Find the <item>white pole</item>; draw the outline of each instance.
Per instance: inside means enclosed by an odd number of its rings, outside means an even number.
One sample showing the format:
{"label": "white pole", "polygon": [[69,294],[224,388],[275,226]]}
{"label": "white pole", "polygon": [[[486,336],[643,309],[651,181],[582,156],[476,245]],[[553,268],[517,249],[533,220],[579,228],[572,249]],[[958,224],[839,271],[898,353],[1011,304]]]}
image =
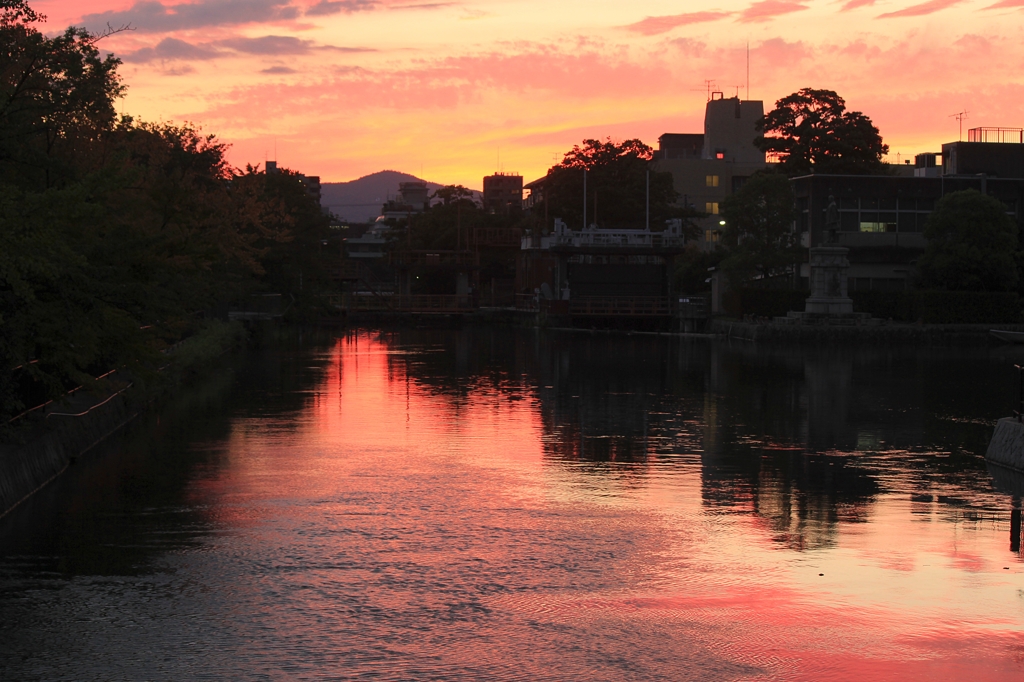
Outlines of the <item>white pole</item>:
{"label": "white pole", "polygon": [[651,171],[647,170],[646,175],[646,211],[645,228],[648,232],[650,229],[650,172]]}
{"label": "white pole", "polygon": [[587,172],[584,167],[583,174],[583,229],[585,230],[587,227],[587,188],[586,190]]}

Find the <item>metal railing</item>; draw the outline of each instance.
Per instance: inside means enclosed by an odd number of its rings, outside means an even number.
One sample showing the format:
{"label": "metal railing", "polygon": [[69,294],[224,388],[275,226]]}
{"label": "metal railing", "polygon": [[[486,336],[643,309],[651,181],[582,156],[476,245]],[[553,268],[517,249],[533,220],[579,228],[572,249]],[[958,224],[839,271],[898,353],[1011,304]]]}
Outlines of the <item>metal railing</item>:
{"label": "metal railing", "polygon": [[470,251],[436,250],[408,250],[397,252],[396,256],[399,264],[409,266],[415,265],[438,266],[477,266],[477,259],[476,254]]}
{"label": "metal railing", "polygon": [[1018,422],[1024,422],[1024,366],[1015,364],[1014,366],[1018,373],[1018,401],[1017,409],[1013,411],[1013,415],[1017,418]]}
{"label": "metal railing", "polygon": [[580,247],[588,246],[603,247],[621,246],[637,248],[654,248],[666,246],[683,246],[684,238],[680,235],[669,235],[657,232],[635,231],[582,231],[563,235],[556,235],[553,240],[553,244]]}
{"label": "metal railing", "polygon": [[347,304],[350,310],[365,311],[383,311],[388,310],[404,312],[466,312],[478,309],[477,303],[473,296],[467,295],[381,295],[383,296],[353,294],[348,299]]}
{"label": "metal railing", "polygon": [[638,317],[661,316],[671,316],[673,311],[671,301],[668,297],[632,296],[610,296],[606,297],[580,297],[569,301],[569,313],[573,315],[594,316],[631,316]]}

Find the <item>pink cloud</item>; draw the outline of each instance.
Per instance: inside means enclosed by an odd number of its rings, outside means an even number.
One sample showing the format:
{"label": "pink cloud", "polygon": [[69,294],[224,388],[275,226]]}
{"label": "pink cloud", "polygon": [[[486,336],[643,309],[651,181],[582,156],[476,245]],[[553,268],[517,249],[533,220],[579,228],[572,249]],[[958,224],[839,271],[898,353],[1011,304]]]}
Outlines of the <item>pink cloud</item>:
{"label": "pink cloud", "polygon": [[810,8],[802,2],[791,0],[762,0],[759,2],[755,2],[742,12],[738,21],[745,23],[762,22],[768,21],[777,16],[803,11]]}
{"label": "pink cloud", "polygon": [[901,10],[880,15],[875,18],[893,18],[922,16],[935,13],[964,1],[965,0],[929,0],[925,2],[905,8]]}
{"label": "pink cloud", "polygon": [[1019,8],[1024,7],[1024,0],[1001,0],[1001,1],[985,8],[986,10],[1010,8]]}
{"label": "pink cloud", "polygon": [[655,35],[667,32],[679,26],[716,21],[726,17],[731,16],[732,12],[712,11],[706,11],[663,16],[649,16],[639,22],[623,27],[627,30],[645,35]]}
{"label": "pink cloud", "polygon": [[876,4],[877,0],[849,0],[843,4],[840,11],[844,12],[863,7],[872,6]]}

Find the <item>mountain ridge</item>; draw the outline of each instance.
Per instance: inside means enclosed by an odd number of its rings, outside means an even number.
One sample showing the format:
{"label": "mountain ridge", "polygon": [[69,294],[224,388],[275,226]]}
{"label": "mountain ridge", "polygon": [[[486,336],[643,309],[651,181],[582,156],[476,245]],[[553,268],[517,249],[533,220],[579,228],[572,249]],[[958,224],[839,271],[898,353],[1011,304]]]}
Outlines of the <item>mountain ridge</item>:
{"label": "mountain ridge", "polygon": [[[445,185],[424,180],[413,175],[399,171],[384,169],[347,182],[321,182],[321,205],[342,219],[357,222],[374,220],[380,213],[382,205],[388,200],[397,197],[400,182],[425,182],[428,188],[432,192]],[[474,196],[478,196],[479,192],[474,191]]]}

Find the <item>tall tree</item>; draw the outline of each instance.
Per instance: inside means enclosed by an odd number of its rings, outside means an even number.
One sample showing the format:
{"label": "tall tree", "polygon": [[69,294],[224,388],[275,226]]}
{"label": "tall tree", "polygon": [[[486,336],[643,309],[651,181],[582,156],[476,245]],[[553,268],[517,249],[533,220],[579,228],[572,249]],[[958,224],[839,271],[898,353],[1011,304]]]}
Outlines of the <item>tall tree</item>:
{"label": "tall tree", "polygon": [[722,202],[721,215],[725,223],[723,242],[729,255],[721,264],[733,279],[746,279],[752,277],[768,277],[786,272],[800,259],[801,253],[798,234],[794,228],[795,201],[791,183],[785,175],[777,172],[759,172],[749,178],[738,191],[730,195]]}
{"label": "tall tree", "polygon": [[[637,139],[617,143],[607,140],[588,139],[565,154],[563,160],[548,171],[543,192],[548,219],[561,218],[573,229],[583,228],[584,198],[584,171],[586,171],[586,204],[587,222],[603,228],[641,228],[645,225],[648,175],[650,184],[650,216],[652,229],[661,229],[668,218],[693,218],[693,211],[675,205],[679,195],[675,191],[671,173],[652,171],[650,163],[654,150]],[[544,214],[545,208],[542,204],[534,208],[535,213]]]}
{"label": "tall tree", "polygon": [[116,70],[121,61],[111,55],[101,59],[96,43],[98,39],[83,29],[72,27],[50,39],[34,26],[46,18],[34,11],[22,0],[0,0],[0,178],[27,186],[52,186],[69,180],[88,159],[95,157],[95,143],[102,134],[112,129],[116,121],[114,102],[124,91]]}
{"label": "tall tree", "polygon": [[928,242],[924,255],[917,261],[922,287],[957,291],[1015,291],[1019,281],[1016,259],[1019,249],[1017,226],[1007,213],[1006,208],[999,200],[970,189],[945,195],[937,204],[935,211],[929,216],[924,233]]}
{"label": "tall tree", "polygon": [[858,111],[847,111],[845,100],[834,91],[805,88],[777,101],[774,109],[766,114],[757,125],[761,134],[754,144],[767,153],[777,155],[782,169],[789,177],[813,173],[856,174],[878,173],[885,169],[881,159],[888,151],[888,145],[884,144],[878,130],[867,116]]}

